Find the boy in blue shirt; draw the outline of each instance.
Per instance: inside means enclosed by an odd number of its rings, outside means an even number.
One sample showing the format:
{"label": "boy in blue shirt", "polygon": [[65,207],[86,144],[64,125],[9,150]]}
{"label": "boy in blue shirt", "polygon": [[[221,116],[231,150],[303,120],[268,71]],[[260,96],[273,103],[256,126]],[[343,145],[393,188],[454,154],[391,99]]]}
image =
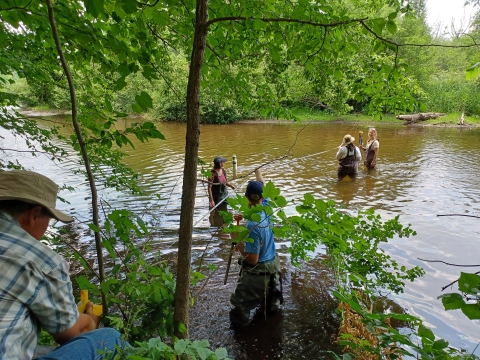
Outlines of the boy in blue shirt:
{"label": "boy in blue shirt", "polygon": [[[268,313],[278,311],[283,300],[281,289],[281,277],[280,262],[275,250],[274,237],[267,213],[262,211],[258,222],[247,220],[245,227],[250,230],[249,236],[254,242],[239,242],[236,247],[243,257],[241,264],[242,268],[236,288],[230,299],[231,308],[230,313],[230,320],[233,328],[242,328],[248,325],[250,321],[250,311],[258,306],[265,309]],[[264,180],[258,168],[255,172],[257,180],[248,184],[245,194],[249,202],[249,206],[268,205],[267,201],[262,196]]]}

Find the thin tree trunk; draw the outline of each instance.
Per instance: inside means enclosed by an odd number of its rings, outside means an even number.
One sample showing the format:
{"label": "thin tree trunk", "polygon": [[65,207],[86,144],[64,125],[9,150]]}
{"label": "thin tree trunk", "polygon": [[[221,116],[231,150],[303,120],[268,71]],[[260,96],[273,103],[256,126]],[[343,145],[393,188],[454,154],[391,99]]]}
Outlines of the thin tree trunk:
{"label": "thin tree trunk", "polygon": [[[192,242],[193,221],[197,176],[197,165],[200,131],[200,82],[206,44],[208,13],[208,0],[197,0],[195,33],[190,66],[187,93],[187,125],[183,187],[180,221],[179,235],[177,275],[175,297],[175,309],[174,316],[176,324],[175,335],[179,338],[188,338],[188,331],[190,292],[191,248]],[[180,332],[178,326],[181,322],[186,328],[185,332]]]}
{"label": "thin tree trunk", "polygon": [[465,125],[464,120],[464,109],[462,109],[462,113],[460,119],[458,123],[458,125]]}
{"label": "thin tree trunk", "polygon": [[[72,76],[65,58],[60,42],[56,25],[53,8],[51,0],[46,0],[48,9],[49,19],[52,29],[53,35],[62,66],[68,81],[72,108],[72,120],[77,138],[80,146],[82,156],[87,174],[92,195],[92,207],[93,215],[92,222],[99,228],[98,197],[94,177],[92,172],[86,147],[78,121],[77,112],[77,107],[76,94]],[[105,278],[104,271],[104,265],[100,232],[95,232],[95,240],[98,264],[99,269],[98,273],[100,282],[104,282]],[[104,314],[106,314],[108,310],[105,295],[102,291],[102,301]]]}

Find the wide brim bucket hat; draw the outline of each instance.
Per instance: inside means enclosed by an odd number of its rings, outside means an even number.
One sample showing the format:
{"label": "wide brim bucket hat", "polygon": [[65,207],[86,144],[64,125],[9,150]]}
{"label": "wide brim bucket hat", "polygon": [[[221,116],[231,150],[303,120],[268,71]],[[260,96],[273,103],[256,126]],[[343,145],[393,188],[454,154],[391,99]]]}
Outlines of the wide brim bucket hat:
{"label": "wide brim bucket hat", "polygon": [[349,134],[348,134],[344,136],[343,141],[341,146],[344,146],[354,142],[355,140],[355,138]]}
{"label": "wide brim bucket hat", "polygon": [[49,211],[55,219],[65,223],[74,222],[73,218],[56,209],[56,205],[58,186],[52,180],[47,177],[35,172],[22,170],[0,171],[0,200],[20,200],[28,203],[41,205]]}

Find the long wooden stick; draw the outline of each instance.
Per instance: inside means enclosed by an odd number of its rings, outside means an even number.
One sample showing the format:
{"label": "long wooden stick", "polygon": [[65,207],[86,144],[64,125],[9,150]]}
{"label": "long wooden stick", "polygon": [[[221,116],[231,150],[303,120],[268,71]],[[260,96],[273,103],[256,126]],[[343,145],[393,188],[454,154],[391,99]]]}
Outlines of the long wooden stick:
{"label": "long wooden stick", "polygon": [[230,265],[231,267],[231,262],[234,251],[234,249],[236,245],[236,243],[232,243],[230,251],[229,259],[228,260],[226,270],[224,281],[224,285],[226,285],[229,273]]}

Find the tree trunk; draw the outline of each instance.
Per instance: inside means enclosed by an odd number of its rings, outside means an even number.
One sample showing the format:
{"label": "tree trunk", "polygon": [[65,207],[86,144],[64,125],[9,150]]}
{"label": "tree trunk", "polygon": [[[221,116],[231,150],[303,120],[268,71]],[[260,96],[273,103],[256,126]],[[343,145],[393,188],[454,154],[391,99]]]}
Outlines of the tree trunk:
{"label": "tree trunk", "polygon": [[464,110],[462,110],[462,114],[458,123],[458,125],[465,125],[464,122]]}
{"label": "tree trunk", "polygon": [[447,114],[441,113],[417,113],[419,114],[405,115],[400,115],[396,116],[396,119],[402,120],[406,120],[406,124],[411,124],[416,123],[419,121],[424,121],[430,119],[435,119],[439,117],[440,116],[444,116]]}
{"label": "tree trunk", "polygon": [[[71,74],[62,49],[55,20],[52,2],[52,0],[46,0],[48,11],[50,24],[52,28],[52,32],[63,69],[68,80],[72,109],[72,121],[79,144],[82,157],[88,178],[92,197],[92,223],[99,228],[98,196],[94,176],[90,164],[88,154],[81,130],[77,115],[77,105],[76,94],[72,75]],[[103,247],[101,241],[101,237],[99,231],[94,231],[97,256],[99,280],[101,284],[105,281],[103,253],[102,252]],[[108,314],[108,310],[105,293],[100,289],[102,295],[103,315]]]}
{"label": "tree trunk", "polygon": [[[190,66],[187,93],[187,125],[183,187],[180,219],[177,272],[175,298],[175,309],[174,313],[175,323],[175,336],[182,338],[188,338],[188,322],[190,298],[191,247],[192,243],[193,219],[197,178],[197,165],[200,130],[200,82],[206,44],[207,30],[206,23],[208,19],[208,0],[197,0],[195,33]],[[179,323],[183,323],[187,330],[182,333],[179,329]]]}

